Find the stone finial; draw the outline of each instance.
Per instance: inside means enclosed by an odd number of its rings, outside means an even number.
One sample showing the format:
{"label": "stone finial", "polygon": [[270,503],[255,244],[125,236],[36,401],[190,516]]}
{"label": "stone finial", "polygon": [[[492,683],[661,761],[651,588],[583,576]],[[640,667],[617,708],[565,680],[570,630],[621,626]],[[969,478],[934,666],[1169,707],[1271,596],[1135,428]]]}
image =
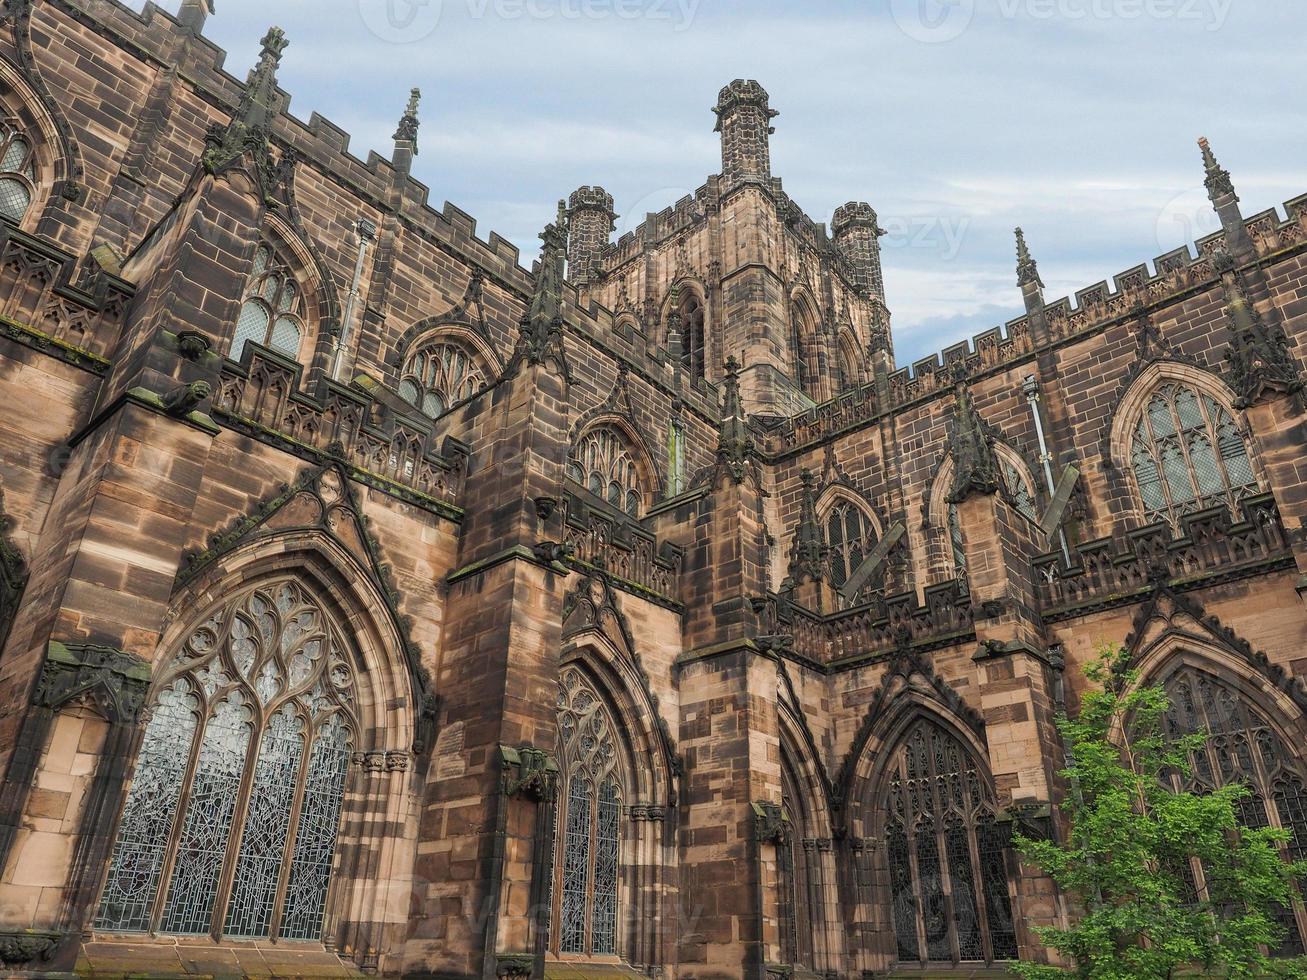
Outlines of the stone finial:
{"label": "stone finial", "polygon": [[950,503],[960,503],[973,494],[987,495],[996,493],[999,488],[999,472],[992,439],[977,411],[969,388],[964,379],[959,379],[955,386],[955,405],[950,438],[950,446],[953,458],[954,470],[952,487],[948,498]]}
{"label": "stone finial", "polygon": [[517,354],[529,364],[543,364],[552,360],[566,377],[570,377],[564,350],[563,339],[562,293],[568,236],[566,202],[559,200],[556,221],[547,225],[540,237],[543,244],[533,291],[528,309],[521,322]]}
{"label": "stone finial", "polygon": [[416,142],[420,123],[418,116],[418,110],[421,98],[421,90],[415,86],[411,91],[405,111],[400,120],[393,138],[396,143],[402,142],[411,144],[413,154],[417,155],[418,151]]}
{"label": "stone finial", "polygon": [[749,459],[754,453],[754,442],[747,424],[747,418],[741,404],[739,378],[740,365],[734,356],[729,356],[725,364],[723,411],[716,456],[718,469],[725,469],[736,483],[742,483],[748,470]]}
{"label": "stone finial", "polygon": [[796,528],[789,567],[789,578],[798,585],[806,581],[821,581],[825,575],[825,561],[827,549],[822,537],[820,525],[817,519],[815,477],[811,470],[805,469],[800,474],[801,485],[799,522]]}
{"label": "stone finial", "polygon": [[1220,166],[1206,137],[1201,137],[1198,142],[1202,155],[1206,174],[1205,183],[1210,198],[1216,205],[1221,195],[1231,195],[1237,203],[1238,199],[1234,189],[1230,173]]}
{"label": "stone finial", "polygon": [[1028,247],[1023,229],[1018,226],[1015,230],[1017,253],[1017,266],[1018,284],[1022,286],[1034,284],[1043,289],[1044,284],[1039,274],[1036,261],[1032,257]]}
{"label": "stone finial", "polygon": [[1280,327],[1266,323],[1251,302],[1245,290],[1233,258],[1225,250],[1214,254],[1214,267],[1220,276],[1227,301],[1225,308],[1230,334],[1230,344],[1226,356],[1230,384],[1238,396],[1236,407],[1245,408],[1264,400],[1282,395],[1300,393],[1304,387],[1300,369],[1290,350],[1288,338]]}
{"label": "stone finial", "polygon": [[210,133],[204,160],[206,168],[212,173],[219,173],[248,150],[254,151],[259,158],[256,170],[266,182],[272,182],[274,168],[268,147],[268,131],[279,110],[276,75],[282,55],[289,42],[281,28],[271,27],[262,40],[259,61],[249,74],[236,111],[228,125],[220,130]]}

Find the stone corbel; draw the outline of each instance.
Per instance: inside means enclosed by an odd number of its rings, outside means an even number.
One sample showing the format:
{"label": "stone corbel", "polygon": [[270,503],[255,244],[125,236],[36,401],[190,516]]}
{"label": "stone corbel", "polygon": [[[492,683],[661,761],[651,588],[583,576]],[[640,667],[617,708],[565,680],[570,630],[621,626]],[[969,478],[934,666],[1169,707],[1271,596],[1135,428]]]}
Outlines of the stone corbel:
{"label": "stone corbel", "polygon": [[62,934],[48,931],[26,929],[0,932],[0,962],[7,966],[15,967],[25,964],[45,962],[49,959],[63,938]]}
{"label": "stone corbel", "polygon": [[753,802],[752,807],[754,812],[755,834],[758,842],[782,845],[788,840],[788,822],[780,805],[772,802]]}
{"label": "stone corbel", "polygon": [[496,961],[496,978],[521,978],[531,976],[534,968],[535,958],[532,954],[522,953],[497,954]]}
{"label": "stone corbel", "polygon": [[500,751],[504,775],[504,792],[509,797],[523,797],[538,802],[548,798],[559,770],[557,764],[546,751],[527,745],[515,749],[501,744]]}
{"label": "stone corbel", "polygon": [[68,644],[51,640],[33,700],[35,704],[56,711],[78,697],[88,697],[96,708],[112,723],[136,723],[144,704],[150,681],[150,665],[141,658],[115,648],[90,644]]}
{"label": "stone corbel", "polygon": [[1006,810],[1006,817],[1010,824],[1012,833],[1034,840],[1052,841],[1053,837],[1052,808],[1050,804],[1036,800],[1020,800],[1012,803]]}

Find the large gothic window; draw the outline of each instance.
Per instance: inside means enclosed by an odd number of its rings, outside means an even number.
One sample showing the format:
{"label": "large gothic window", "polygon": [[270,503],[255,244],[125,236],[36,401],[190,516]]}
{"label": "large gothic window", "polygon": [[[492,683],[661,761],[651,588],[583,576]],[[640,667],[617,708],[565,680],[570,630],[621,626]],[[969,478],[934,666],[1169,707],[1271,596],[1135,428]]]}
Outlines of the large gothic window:
{"label": "large gothic window", "polygon": [[[1265,718],[1237,692],[1211,675],[1186,665],[1169,676],[1164,685],[1169,704],[1165,730],[1173,737],[1203,733],[1208,737],[1202,749],[1189,754],[1191,771],[1186,778],[1175,772],[1170,778],[1173,789],[1204,793],[1234,782],[1245,784],[1252,793],[1239,804],[1241,823],[1252,828],[1273,826],[1285,829],[1292,835],[1285,854],[1293,861],[1307,856],[1307,794],[1296,759]],[[1288,935],[1280,952],[1290,956],[1303,954],[1303,909],[1282,909],[1278,919]],[[1203,868],[1195,858],[1187,876],[1190,884],[1200,894],[1204,887]]]}
{"label": "large gothic window", "polygon": [[994,962],[1018,957],[1008,873],[1007,832],[998,826],[992,793],[972,754],[940,725],[924,719],[916,723],[897,748],[889,771],[885,833],[897,958],[902,963],[931,963]]}
{"label": "large gothic window", "polygon": [[33,145],[14,120],[0,121],[0,214],[16,223],[22,222],[33,198],[36,177]]}
{"label": "large gothic window", "polygon": [[1135,427],[1130,450],[1131,464],[1148,522],[1166,519],[1177,526],[1184,515],[1220,502],[1234,510],[1242,498],[1258,491],[1246,443],[1227,409],[1209,396],[1175,382],[1165,384],[1155,392]]}
{"label": "large gothic window", "polygon": [[706,357],[705,314],[703,303],[694,292],[688,291],[680,306],[680,315],[683,351],[682,356],[682,365],[694,381],[705,377]]}
{"label": "large gothic window", "polygon": [[264,242],[258,246],[232,344],[230,358],[239,361],[247,343],[253,341],[294,358],[298,356],[304,331],[303,310],[303,296],[288,266],[280,260],[272,246]]}
{"label": "large gothic window", "polygon": [[598,694],[577,667],[567,667],[561,675],[558,699],[561,780],[558,816],[558,849],[553,905],[551,940],[559,954],[600,955],[617,953],[617,912],[620,859],[620,820],[623,798],[613,720]]}
{"label": "large gothic window", "polygon": [[[839,499],[831,506],[824,521],[831,564],[831,584],[836,589],[841,588],[876,547],[878,540],[875,527],[871,520],[859,507],[847,500]],[[864,588],[864,593],[883,587],[883,567],[874,578]]]}
{"label": "large gothic window", "polygon": [[568,461],[567,474],[572,481],[588,490],[592,494],[633,517],[639,516],[642,494],[634,456],[627,443],[616,431],[608,427],[599,427],[591,430],[573,446]]}
{"label": "large gothic window", "polygon": [[421,348],[410,355],[403,370],[398,392],[403,399],[418,408],[428,417],[436,418],[456,403],[468,399],[486,386],[486,376],[472,355],[460,344],[447,340],[441,340]]}
{"label": "large gothic window", "polygon": [[160,692],[155,696],[121,821],[95,927],[106,931],[310,940],[320,939],[355,722],[353,668],[339,633],[317,602],[294,580],[284,579],[240,591],[194,630],[167,662]]}
{"label": "large gothic window", "polygon": [[779,899],[778,904],[782,962],[787,965],[808,969],[815,968],[813,953],[813,887],[816,850],[806,819],[805,802],[788,755],[782,748],[782,806],[787,832],[777,848]]}
{"label": "large gothic window", "polygon": [[811,362],[812,354],[812,332],[810,322],[798,302],[792,304],[791,319],[791,344],[795,367],[795,381],[798,388],[809,395],[813,394],[816,377]]}

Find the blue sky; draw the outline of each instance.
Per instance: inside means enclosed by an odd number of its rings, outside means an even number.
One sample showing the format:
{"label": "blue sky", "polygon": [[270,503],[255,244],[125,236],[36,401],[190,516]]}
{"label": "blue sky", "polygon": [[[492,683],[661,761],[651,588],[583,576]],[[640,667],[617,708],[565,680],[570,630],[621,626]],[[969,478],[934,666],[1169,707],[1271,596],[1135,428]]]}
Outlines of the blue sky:
{"label": "blue sky", "polygon": [[1016,316],[1023,310],[1015,284],[1012,228],[1023,225],[1052,299],[1116,274],[1214,229],[1195,140],[1208,135],[1251,215],[1307,191],[1307,103],[1301,98],[1307,16],[1300,0],[532,0],[219,0],[205,33],[229,51],[227,69],[243,78],[272,20],[290,37],[280,78],[300,119],[316,110],[352,134],[352,152],[387,151],[410,86],[423,88],[421,151],[414,169],[437,204],[447,199],[476,217],[482,238],[494,230],[532,256],[557,200],[580,184],[601,183],[616,197],[620,232],[697,187],[721,162],[711,109],[720,86],[736,76],[759,79],[780,112],[772,145],[773,169],[793,198],[820,222],[847,199],[868,200],[892,232],[883,242],[886,282],[900,365]]}

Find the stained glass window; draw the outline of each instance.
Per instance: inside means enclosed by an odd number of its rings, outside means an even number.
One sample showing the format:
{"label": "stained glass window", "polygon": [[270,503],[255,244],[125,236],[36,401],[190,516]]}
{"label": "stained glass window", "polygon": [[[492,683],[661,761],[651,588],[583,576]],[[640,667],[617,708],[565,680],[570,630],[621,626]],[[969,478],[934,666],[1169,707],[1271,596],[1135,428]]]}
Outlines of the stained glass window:
{"label": "stained glass window", "polygon": [[[875,548],[878,540],[874,525],[869,517],[857,506],[849,501],[841,499],[836,501],[829,509],[823,523],[829,548],[832,586],[837,589],[842,587]],[[876,576],[863,589],[864,594],[883,588],[883,563]]]}
{"label": "stained glass window", "polygon": [[249,282],[239,315],[230,355],[233,360],[239,360],[247,343],[252,341],[274,349],[293,358],[298,357],[303,331],[302,295],[286,263],[280,261],[271,245],[262,242],[257,248]]}
{"label": "stained glass window", "polygon": [[35,186],[35,159],[31,142],[13,120],[0,122],[0,214],[15,222],[21,222],[31,203]]}
{"label": "stained glass window", "polygon": [[613,428],[602,427],[591,430],[572,447],[567,468],[568,477],[574,482],[608,503],[634,517],[639,516],[642,492],[633,453],[626,441]]}
{"label": "stained glass window", "polygon": [[354,724],[353,668],[339,629],[322,608],[295,580],[281,579],[240,591],[209,615],[166,662],[161,691],[155,698],[119,828],[95,928],[109,931],[266,938],[320,939]]}
{"label": "stained glass window", "polygon": [[[1266,719],[1233,688],[1212,675],[1186,665],[1172,673],[1164,683],[1169,702],[1165,729],[1173,737],[1203,733],[1207,736],[1201,749],[1190,753],[1191,774],[1185,779],[1179,772],[1170,774],[1171,788],[1202,793],[1236,782],[1246,785],[1252,794],[1240,801],[1240,823],[1251,828],[1274,826],[1287,830],[1292,837],[1284,851],[1290,860],[1300,860],[1307,840],[1307,804],[1298,770],[1298,761]],[[1277,918],[1287,934],[1279,953],[1299,956],[1303,951],[1303,911],[1299,901],[1292,907],[1278,910]],[[1205,881],[1201,864],[1194,858],[1185,877],[1192,882],[1195,894],[1202,894]]]}
{"label": "stained glass window", "polygon": [[813,955],[813,940],[814,930],[812,893],[815,861],[811,851],[815,842],[788,747],[782,746],[782,807],[786,828],[785,840],[777,845],[778,909],[782,963],[804,970],[812,970],[815,966]]}
{"label": "stained glass window", "polygon": [[889,776],[885,837],[896,944],[899,961],[929,963],[992,962],[1016,957],[1005,837],[996,829],[994,800],[972,754],[952,735],[936,723],[924,719],[916,723],[896,750]]}
{"label": "stained glass window", "polygon": [[454,405],[471,397],[487,385],[486,373],[479,367],[476,359],[459,343],[446,339],[422,347],[409,355],[402,374],[398,392],[403,399],[416,407],[429,417],[436,418]]}
{"label": "stained glass window", "polygon": [[1136,425],[1130,449],[1133,473],[1148,521],[1166,520],[1177,526],[1184,515],[1220,502],[1234,510],[1241,499],[1258,491],[1246,443],[1228,410],[1211,397],[1179,383],[1166,383],[1155,392]]}
{"label": "stained glass window", "polygon": [[567,667],[561,675],[558,699],[562,807],[556,875],[553,917],[557,927],[550,929],[551,942],[557,941],[558,953],[597,955],[617,953],[617,922],[621,857],[620,824],[622,796],[612,718],[592,685],[576,667]]}

